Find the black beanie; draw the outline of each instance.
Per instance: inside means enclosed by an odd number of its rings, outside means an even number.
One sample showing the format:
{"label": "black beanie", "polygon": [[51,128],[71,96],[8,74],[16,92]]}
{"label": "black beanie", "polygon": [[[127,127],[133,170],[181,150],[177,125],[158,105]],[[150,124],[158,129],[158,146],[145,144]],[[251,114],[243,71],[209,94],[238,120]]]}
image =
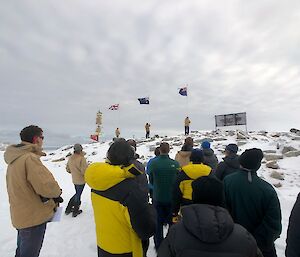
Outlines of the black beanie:
{"label": "black beanie", "polygon": [[253,149],[248,149],[243,152],[239,158],[240,165],[244,168],[252,171],[256,171],[260,168],[261,164],[261,160],[262,160],[264,156],[262,150],[257,148],[251,148]]}
{"label": "black beanie", "polygon": [[235,144],[228,144],[225,149],[225,150],[235,154],[238,152],[238,146]]}
{"label": "black beanie", "polygon": [[198,178],[192,182],[192,197],[193,203],[198,204],[207,204],[217,206],[223,206],[224,202],[224,198],[223,183],[213,175],[208,175],[210,176],[203,176],[199,178]]}
{"label": "black beanie", "polygon": [[204,159],[204,155],[202,150],[198,149],[193,149],[195,150],[192,150],[190,158],[190,161],[195,164],[198,164],[203,163]]}
{"label": "black beanie", "polygon": [[107,157],[112,165],[122,165],[127,166],[131,163],[129,162],[134,159],[134,151],[131,145],[124,139],[119,139],[113,143],[108,150],[107,155]]}

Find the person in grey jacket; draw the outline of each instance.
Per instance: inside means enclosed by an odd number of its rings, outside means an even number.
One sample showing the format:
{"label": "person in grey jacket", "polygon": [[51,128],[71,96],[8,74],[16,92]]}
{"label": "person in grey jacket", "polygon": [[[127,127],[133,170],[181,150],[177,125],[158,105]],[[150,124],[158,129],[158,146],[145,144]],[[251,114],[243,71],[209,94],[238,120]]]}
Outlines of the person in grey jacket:
{"label": "person in grey jacket", "polygon": [[182,220],[170,228],[167,237],[162,243],[158,251],[158,257],[177,257],[181,256],[196,257],[200,256],[207,257],[226,257],[230,256],[243,257],[263,257],[258,248],[255,240],[247,230],[240,225],[234,223],[228,211],[220,206],[223,202],[223,183],[213,176],[204,176],[197,179],[192,183],[193,193],[192,198],[195,204],[190,205],[182,208]]}
{"label": "person in grey jacket", "polygon": [[215,171],[218,164],[218,160],[214,152],[210,147],[210,143],[207,141],[203,141],[201,145],[201,148],[203,152],[204,156],[204,161],[203,163],[211,167],[211,168],[213,172]]}
{"label": "person in grey jacket", "polygon": [[222,162],[219,163],[214,174],[215,174],[215,176],[221,180],[223,180],[226,176],[239,170],[240,166],[239,160],[239,156],[237,154],[238,150],[238,146],[235,144],[228,144],[225,149],[225,157],[224,157]]}

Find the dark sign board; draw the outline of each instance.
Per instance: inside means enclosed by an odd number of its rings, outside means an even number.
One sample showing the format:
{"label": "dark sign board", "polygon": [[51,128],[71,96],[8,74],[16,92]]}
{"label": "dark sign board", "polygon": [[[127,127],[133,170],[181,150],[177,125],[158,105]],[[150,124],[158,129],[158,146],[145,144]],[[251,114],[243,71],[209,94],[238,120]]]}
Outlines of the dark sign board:
{"label": "dark sign board", "polygon": [[227,114],[223,115],[215,115],[215,119],[216,127],[231,126],[241,125],[245,125],[247,124],[246,119],[246,112],[242,112],[244,113]]}

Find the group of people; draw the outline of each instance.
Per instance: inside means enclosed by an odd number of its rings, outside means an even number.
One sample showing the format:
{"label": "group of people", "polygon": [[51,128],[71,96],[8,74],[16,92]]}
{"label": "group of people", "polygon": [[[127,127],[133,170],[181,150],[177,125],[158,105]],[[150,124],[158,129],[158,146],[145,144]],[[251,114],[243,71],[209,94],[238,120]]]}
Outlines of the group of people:
{"label": "group of people", "polygon": [[[185,135],[189,135],[190,128],[190,124],[191,122],[189,118],[190,117],[186,117],[184,121],[184,131]],[[145,125],[145,139],[150,138],[150,127],[151,127],[150,123],[147,122]],[[119,128],[116,128],[115,133],[115,137],[118,138],[120,137],[121,133]]]}
{"label": "group of people", "polygon": [[[178,256],[184,252],[189,257],[188,253],[192,253],[196,256],[200,256],[206,252],[213,252],[215,256],[226,256],[226,254],[236,254],[242,256],[263,256],[276,256],[274,242],[279,236],[281,232],[281,214],[279,201],[276,192],[271,185],[259,178],[256,172],[260,167],[263,154],[260,149],[248,149],[241,156],[237,156],[238,146],[230,143],[226,148],[224,161],[218,164],[209,143],[205,140],[201,145],[201,149],[193,149],[193,138],[187,137],[181,150],[177,154],[174,161],[168,155],[169,148],[168,143],[163,142],[160,147],[160,154],[149,166],[149,172],[150,182],[153,187],[153,202],[157,212],[157,227],[154,237],[155,246],[158,251],[158,256]],[[171,228],[167,237],[163,241],[163,226],[167,223]],[[236,160],[240,163],[238,168],[227,160]],[[234,244],[238,237],[240,241],[239,245]],[[177,226],[173,224],[180,220]],[[215,227],[221,228],[216,232]],[[209,151],[209,155],[204,154]]]}
{"label": "group of people", "polygon": [[[136,144],[135,140],[116,139],[108,149],[106,161],[93,163],[88,165],[81,145],[75,143],[73,155],[68,160],[66,170],[71,173],[75,191],[65,210],[66,215],[70,214],[74,217],[80,214],[81,195],[86,182],[91,189],[91,196],[96,229],[98,256],[104,257],[111,256],[146,257],[149,244],[149,238],[153,236],[158,257],[193,256],[251,256],[277,257],[274,242],[281,234],[281,213],[279,201],[276,192],[270,184],[258,177],[257,172],[261,165],[263,153],[259,148],[248,149],[238,156],[238,146],[234,144],[226,145],[224,160],[219,163],[208,141],[203,141],[200,148],[195,148],[192,137],[187,137],[182,148],[176,155],[175,160],[169,157],[170,145],[164,141],[155,150],[155,157],[150,159],[145,170],[143,164],[138,161],[139,156],[136,152]],[[32,125],[23,129],[20,134],[21,143],[7,147],[4,156],[7,165],[7,189],[9,198],[12,224],[18,231],[16,257],[38,257],[41,249],[47,224],[53,216],[57,207],[63,200],[61,196],[62,190],[51,173],[39,159],[43,156],[42,147],[44,138],[42,129]],[[286,253],[287,257],[295,257],[300,255],[299,241],[300,235],[300,195],[292,211],[288,232]],[[168,226],[168,235],[164,236],[164,226]]]}

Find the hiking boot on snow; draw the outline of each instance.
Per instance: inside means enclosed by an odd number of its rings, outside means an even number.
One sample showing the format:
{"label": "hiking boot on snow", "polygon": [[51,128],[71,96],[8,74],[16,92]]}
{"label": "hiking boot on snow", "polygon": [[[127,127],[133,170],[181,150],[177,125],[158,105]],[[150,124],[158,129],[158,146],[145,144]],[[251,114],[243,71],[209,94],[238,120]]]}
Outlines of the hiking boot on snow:
{"label": "hiking boot on snow", "polygon": [[65,211],[65,214],[68,215],[72,212],[73,212],[74,208],[74,201],[73,196],[69,201],[67,207]]}
{"label": "hiking boot on snow", "polygon": [[82,209],[81,211],[80,208],[81,202],[78,204],[74,204],[74,209],[73,210],[72,217],[76,217],[78,215],[82,213]]}

